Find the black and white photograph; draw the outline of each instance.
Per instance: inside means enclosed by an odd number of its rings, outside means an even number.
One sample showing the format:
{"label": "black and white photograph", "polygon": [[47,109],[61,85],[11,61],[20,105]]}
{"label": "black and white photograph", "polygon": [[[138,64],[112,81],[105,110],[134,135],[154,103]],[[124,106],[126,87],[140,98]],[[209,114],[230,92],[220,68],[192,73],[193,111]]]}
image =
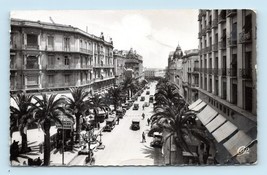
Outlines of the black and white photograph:
{"label": "black and white photograph", "polygon": [[257,34],[256,11],[252,9],[164,9],[160,10],[15,10],[10,12],[10,103],[9,132],[10,166],[23,167],[35,166],[82,167],[115,166],[182,166],[253,165],[257,164]]}

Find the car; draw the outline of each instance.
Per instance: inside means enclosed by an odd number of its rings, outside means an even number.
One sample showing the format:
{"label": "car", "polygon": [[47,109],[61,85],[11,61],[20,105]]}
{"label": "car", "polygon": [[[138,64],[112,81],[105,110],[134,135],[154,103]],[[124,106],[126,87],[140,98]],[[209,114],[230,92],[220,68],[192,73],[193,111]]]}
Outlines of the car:
{"label": "car", "polygon": [[153,140],[150,144],[151,147],[160,148],[162,148],[163,143],[163,139],[162,134],[158,132],[154,132],[153,136]]}
{"label": "car", "polygon": [[111,117],[106,120],[106,124],[103,129],[103,131],[107,131],[111,132],[115,126],[116,120],[117,120],[116,117]]}
{"label": "car", "polygon": [[146,95],[149,95],[150,93],[150,91],[146,91]]}
{"label": "car", "polygon": [[154,99],[153,95],[150,95],[149,99],[149,103],[153,103]]}
{"label": "car", "polygon": [[133,110],[138,110],[139,108],[139,104],[135,103],[133,107]]}
{"label": "car", "polygon": [[132,120],[131,129],[134,130],[139,130],[140,128],[140,120],[138,119],[134,119]]}
{"label": "car", "polygon": [[143,96],[141,96],[140,101],[145,101],[145,97]]}

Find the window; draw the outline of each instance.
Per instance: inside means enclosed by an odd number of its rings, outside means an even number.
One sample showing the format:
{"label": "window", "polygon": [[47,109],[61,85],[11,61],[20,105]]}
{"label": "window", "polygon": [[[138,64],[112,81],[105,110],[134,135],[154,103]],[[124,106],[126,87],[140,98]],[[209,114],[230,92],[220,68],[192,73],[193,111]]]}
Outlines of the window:
{"label": "window", "polygon": [[54,83],[54,75],[48,75],[48,83],[49,85],[53,85]]}
{"label": "window", "polygon": [[53,49],[54,45],[54,37],[52,36],[48,36],[48,47],[52,47]]}
{"label": "window", "polygon": [[69,59],[66,55],[65,58],[64,62],[65,60],[64,64],[66,65],[69,65]]}
{"label": "window", "polygon": [[67,74],[65,76],[65,84],[69,84],[70,80],[70,76],[71,75]]}
{"label": "window", "polygon": [[26,67],[28,69],[38,69],[38,58],[35,56],[28,56],[26,62],[27,60]]}
{"label": "window", "polygon": [[68,37],[64,38],[64,49],[65,51],[69,51],[70,49],[70,38],[66,38]]}
{"label": "window", "polygon": [[27,77],[27,85],[38,85],[38,75],[30,75],[28,76]]}
{"label": "window", "polygon": [[55,63],[55,56],[53,55],[48,55],[48,65],[54,65]]}
{"label": "window", "polygon": [[27,34],[27,45],[31,46],[35,46],[38,45],[38,39],[37,35],[31,34]]}

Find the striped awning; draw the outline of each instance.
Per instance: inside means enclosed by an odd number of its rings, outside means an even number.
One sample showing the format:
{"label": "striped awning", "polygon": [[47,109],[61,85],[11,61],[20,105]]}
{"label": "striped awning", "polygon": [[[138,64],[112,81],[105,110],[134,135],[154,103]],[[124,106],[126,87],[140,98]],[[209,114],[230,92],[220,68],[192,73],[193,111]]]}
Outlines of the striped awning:
{"label": "striped awning", "polygon": [[223,116],[219,114],[220,115],[218,115],[206,125],[206,127],[211,134],[214,130],[215,130],[225,122],[226,122],[226,120]]}
{"label": "striped awning", "polygon": [[233,124],[231,122],[227,121],[227,122],[213,132],[212,134],[217,141],[219,143],[235,132],[238,128]]}
{"label": "striped awning", "polygon": [[203,108],[207,105],[206,103],[202,101],[202,102],[198,104],[198,105],[191,109],[192,110],[197,112]]}
{"label": "striped awning", "polygon": [[200,99],[198,99],[198,100],[189,105],[189,107],[188,107],[190,110],[195,107],[203,101]]}
{"label": "striped awning", "polygon": [[207,105],[198,115],[197,113],[197,116],[202,123],[204,125],[208,124],[218,113],[218,112],[214,110],[214,109]]}

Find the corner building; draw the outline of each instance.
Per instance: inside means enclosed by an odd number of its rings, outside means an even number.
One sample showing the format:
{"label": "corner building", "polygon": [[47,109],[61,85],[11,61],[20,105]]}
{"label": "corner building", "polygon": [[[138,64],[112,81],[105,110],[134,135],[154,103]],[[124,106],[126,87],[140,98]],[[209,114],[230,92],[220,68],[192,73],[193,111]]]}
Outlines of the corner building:
{"label": "corner building", "polygon": [[[199,31],[198,35],[200,52],[200,77],[199,98],[209,105],[212,108],[216,110],[219,114],[227,119],[227,121],[231,123],[234,132],[219,143],[223,144],[231,154],[228,158],[229,161],[235,159],[239,162],[252,162],[256,159],[253,154],[250,154],[251,157],[241,160],[240,156],[235,155],[233,143],[231,139],[235,137],[238,141],[237,144],[241,143],[244,137],[251,139],[251,143],[257,139],[257,90],[256,61],[256,13],[250,10],[234,10],[200,10],[198,15],[199,27]],[[237,132],[242,131],[243,137],[237,137]],[[224,130],[229,130],[229,127],[225,127]],[[213,134],[217,131],[215,130],[212,134]]]}
{"label": "corner building", "polygon": [[52,23],[48,23],[37,21],[37,22],[25,20],[11,19],[10,50],[10,90],[12,94],[18,91],[23,91],[31,93],[46,91],[63,91],[68,90],[69,87],[86,87],[87,90],[93,90],[94,93],[101,93],[113,86],[114,80],[113,47],[112,39],[110,42],[104,41],[103,32],[99,38],[72,26]]}

